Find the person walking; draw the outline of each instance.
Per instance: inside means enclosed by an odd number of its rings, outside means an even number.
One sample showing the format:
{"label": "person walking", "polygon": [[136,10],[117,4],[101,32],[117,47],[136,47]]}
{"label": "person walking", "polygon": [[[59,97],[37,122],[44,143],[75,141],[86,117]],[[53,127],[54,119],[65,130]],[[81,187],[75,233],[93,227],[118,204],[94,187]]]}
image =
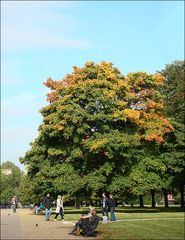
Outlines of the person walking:
{"label": "person walking", "polygon": [[45,207],[45,217],[46,221],[49,221],[50,219],[51,214],[52,210],[52,205],[50,197],[50,193],[47,193],[46,197],[45,197],[43,202]]}
{"label": "person walking", "polygon": [[108,212],[108,206],[109,202],[104,192],[102,195],[102,215],[105,216],[106,214],[107,218],[108,219],[109,219]]}
{"label": "person walking", "polygon": [[18,197],[14,196],[11,201],[12,203],[13,214],[14,213],[16,213],[17,203],[17,198]]}
{"label": "person walking", "polygon": [[109,199],[110,213],[110,221],[116,221],[115,212],[114,214],[115,206],[115,201],[112,194],[109,195]]}
{"label": "person walking", "polygon": [[56,210],[55,211],[56,214],[54,220],[55,222],[57,218],[60,213],[61,219],[62,220],[64,220],[64,216],[63,203],[63,197],[62,199],[61,195],[58,195],[56,206]]}

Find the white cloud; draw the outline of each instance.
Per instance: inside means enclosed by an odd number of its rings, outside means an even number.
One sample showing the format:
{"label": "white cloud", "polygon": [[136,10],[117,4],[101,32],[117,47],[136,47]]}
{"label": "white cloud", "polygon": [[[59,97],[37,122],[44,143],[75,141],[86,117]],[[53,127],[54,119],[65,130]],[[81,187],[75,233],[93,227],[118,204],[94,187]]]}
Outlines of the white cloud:
{"label": "white cloud", "polygon": [[1,26],[2,34],[1,32],[2,39],[2,50],[11,51],[23,50],[28,49],[38,49],[53,48],[87,48],[92,46],[92,44],[84,39],[77,38],[72,36],[74,31],[78,30],[80,24],[74,19],[65,15],[65,7],[71,5],[65,2],[49,2],[45,1],[41,2],[34,1],[34,2],[27,1],[22,3],[17,1],[15,2],[12,1],[8,2],[2,2],[2,28]]}

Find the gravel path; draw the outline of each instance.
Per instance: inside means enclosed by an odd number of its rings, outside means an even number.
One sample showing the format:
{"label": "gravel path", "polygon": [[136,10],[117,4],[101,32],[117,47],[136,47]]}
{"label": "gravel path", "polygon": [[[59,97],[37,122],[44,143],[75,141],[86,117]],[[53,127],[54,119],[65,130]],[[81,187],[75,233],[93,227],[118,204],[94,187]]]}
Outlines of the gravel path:
{"label": "gravel path", "polygon": [[18,217],[17,213],[13,213],[12,209],[5,209],[1,210],[1,240],[8,239],[21,239],[21,231],[20,227],[19,216]]}

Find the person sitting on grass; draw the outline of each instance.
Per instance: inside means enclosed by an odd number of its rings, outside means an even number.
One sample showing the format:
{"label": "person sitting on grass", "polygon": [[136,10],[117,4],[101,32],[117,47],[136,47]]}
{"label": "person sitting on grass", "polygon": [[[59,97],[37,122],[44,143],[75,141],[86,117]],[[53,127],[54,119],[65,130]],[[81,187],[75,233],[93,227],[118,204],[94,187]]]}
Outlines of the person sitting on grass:
{"label": "person sitting on grass", "polygon": [[79,220],[75,225],[71,232],[70,232],[67,234],[79,236],[82,229],[82,235],[89,236],[93,236],[93,231],[97,226],[97,225],[101,218],[97,216],[95,209],[93,207],[89,207],[89,213],[87,215],[81,216]]}

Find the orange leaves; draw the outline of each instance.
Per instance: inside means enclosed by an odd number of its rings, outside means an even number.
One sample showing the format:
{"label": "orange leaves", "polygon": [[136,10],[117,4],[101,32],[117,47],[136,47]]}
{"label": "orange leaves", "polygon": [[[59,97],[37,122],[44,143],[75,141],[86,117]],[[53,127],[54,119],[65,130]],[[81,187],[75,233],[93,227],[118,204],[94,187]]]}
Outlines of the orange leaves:
{"label": "orange leaves", "polygon": [[153,114],[147,121],[145,119],[145,127],[143,127],[147,130],[145,130],[144,139],[148,140],[146,141],[151,141],[155,140],[158,142],[163,142],[164,140],[163,136],[167,133],[168,133],[174,130],[173,126],[172,126],[166,118],[162,115]]}
{"label": "orange leaves", "polygon": [[150,135],[145,137],[145,138],[147,141],[151,141],[156,140],[158,142],[163,142],[164,141],[163,137],[156,134],[152,134]]}
{"label": "orange leaves", "polygon": [[160,74],[157,74],[153,75],[155,81],[157,85],[162,85],[163,84],[165,79],[164,76],[163,76]]}
{"label": "orange leaves", "polygon": [[47,101],[51,102],[49,103],[56,101],[57,100],[59,96],[57,92],[52,92],[50,93],[49,93],[45,96],[47,96]]}
{"label": "orange leaves", "polygon": [[[118,120],[120,125],[129,126],[135,126],[141,137],[149,141],[154,141],[162,142],[165,134],[173,131],[173,128],[167,120],[161,115],[163,108],[163,97],[160,92],[158,86],[160,87],[163,84],[164,78],[161,74],[148,74],[144,72],[129,73],[125,78],[117,68],[113,67],[113,63],[103,62],[96,64],[93,62],[88,62],[81,68],[73,67],[73,71],[71,74],[67,74],[62,81],[53,81],[50,77],[45,84],[45,85],[55,91],[53,91],[47,95],[50,103],[57,101],[56,104],[53,104],[59,114],[59,117],[63,119],[70,119],[70,123],[73,125],[78,125],[85,119],[77,114],[83,110],[83,115],[87,120],[87,116],[91,121],[98,121],[102,124],[113,121],[114,125]],[[108,140],[104,138],[92,141],[88,148],[94,151],[105,146]],[[59,131],[63,130],[63,124],[56,125]],[[77,105],[77,109],[73,108]],[[99,120],[103,117],[103,121]]]}
{"label": "orange leaves", "polygon": [[60,131],[62,131],[66,128],[65,127],[67,124],[66,120],[60,120],[62,121],[58,122],[59,123],[55,125],[56,129]]}
{"label": "orange leaves", "polygon": [[46,82],[42,83],[49,88],[54,89],[55,81],[52,80],[52,78],[48,78]]}
{"label": "orange leaves", "polygon": [[59,131],[63,131],[65,127],[63,125],[57,124],[56,127]]}
{"label": "orange leaves", "polygon": [[57,90],[64,87],[64,82],[62,81],[55,81],[51,78],[48,78],[46,82],[43,83],[44,85],[53,90]]}
{"label": "orange leaves", "polygon": [[159,115],[159,117],[162,122],[167,128],[167,132],[172,131],[175,129],[173,127],[165,117],[161,115],[160,117]]}

